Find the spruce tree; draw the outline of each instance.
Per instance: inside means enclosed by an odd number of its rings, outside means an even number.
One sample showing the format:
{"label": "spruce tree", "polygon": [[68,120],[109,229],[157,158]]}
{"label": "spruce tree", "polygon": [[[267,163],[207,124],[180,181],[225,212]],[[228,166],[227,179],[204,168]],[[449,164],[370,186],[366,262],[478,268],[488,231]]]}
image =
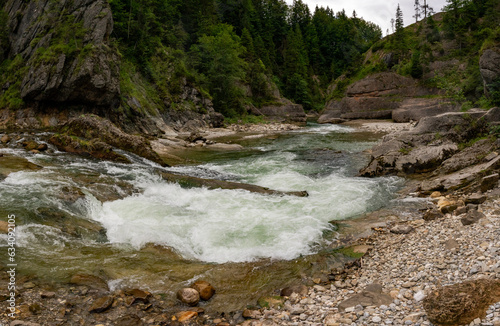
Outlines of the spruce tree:
{"label": "spruce tree", "polygon": [[421,6],[419,0],[415,0],[414,5],[415,13],[413,17],[416,19],[416,23],[418,22],[420,17],[421,17]]}
{"label": "spruce tree", "polygon": [[403,14],[400,8],[400,5],[398,4],[396,12],[395,27],[395,37],[398,44],[397,44],[401,49],[404,48],[404,44],[405,38],[404,29]]}

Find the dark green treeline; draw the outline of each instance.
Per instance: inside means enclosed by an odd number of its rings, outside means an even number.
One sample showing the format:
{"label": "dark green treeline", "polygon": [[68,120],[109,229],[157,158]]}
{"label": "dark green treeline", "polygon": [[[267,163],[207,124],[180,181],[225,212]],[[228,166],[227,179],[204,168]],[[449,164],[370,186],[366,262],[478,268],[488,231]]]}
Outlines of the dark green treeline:
{"label": "dark green treeline", "polygon": [[[124,58],[139,67],[141,72],[149,81],[158,85],[162,79],[157,63],[166,52],[175,63],[174,75],[185,76],[189,81],[201,86],[212,96],[215,109],[227,116],[243,115],[249,104],[259,106],[270,103],[274,99],[272,84],[276,84],[284,96],[304,106],[306,110],[320,108],[324,102],[324,91],[330,82],[341,74],[349,66],[359,61],[362,54],[375,42],[381,38],[381,31],[379,27],[355,16],[348,17],[344,11],[335,12],[329,8],[316,8],[312,14],[306,4],[299,0],[288,6],[283,0],[109,0],[115,23],[113,35]],[[173,84],[164,86],[170,93],[175,92]]]}

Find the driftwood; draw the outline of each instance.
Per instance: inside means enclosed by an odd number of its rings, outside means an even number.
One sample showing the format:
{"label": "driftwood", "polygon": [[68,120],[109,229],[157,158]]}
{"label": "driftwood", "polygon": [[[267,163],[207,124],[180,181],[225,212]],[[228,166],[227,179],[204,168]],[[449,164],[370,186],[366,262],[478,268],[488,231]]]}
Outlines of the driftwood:
{"label": "driftwood", "polygon": [[159,172],[163,179],[169,182],[177,183],[184,187],[205,187],[209,189],[241,189],[256,193],[271,195],[288,195],[302,197],[307,197],[308,195],[307,191],[289,191],[291,192],[273,190],[268,188],[255,185],[211,179],[207,179],[184,175],[163,172]]}

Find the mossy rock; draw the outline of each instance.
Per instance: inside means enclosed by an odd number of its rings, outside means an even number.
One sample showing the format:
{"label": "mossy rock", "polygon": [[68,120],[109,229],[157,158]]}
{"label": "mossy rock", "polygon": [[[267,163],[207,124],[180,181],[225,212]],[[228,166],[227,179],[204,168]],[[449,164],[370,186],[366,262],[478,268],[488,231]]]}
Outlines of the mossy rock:
{"label": "mossy rock", "polygon": [[280,296],[265,296],[258,299],[258,305],[263,308],[281,308],[284,306],[285,298],[284,298]]}

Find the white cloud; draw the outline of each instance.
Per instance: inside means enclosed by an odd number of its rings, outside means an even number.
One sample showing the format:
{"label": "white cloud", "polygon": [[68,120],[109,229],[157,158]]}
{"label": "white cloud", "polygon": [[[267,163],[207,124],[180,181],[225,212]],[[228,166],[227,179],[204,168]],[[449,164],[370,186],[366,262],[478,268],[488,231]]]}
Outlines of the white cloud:
{"label": "white cloud", "polygon": [[[386,34],[387,29],[391,30],[391,26],[390,22],[391,18],[395,18],[396,9],[399,2],[403,14],[403,18],[405,26],[409,25],[415,22],[415,20],[412,16],[414,15],[414,0],[406,0],[404,1],[392,0],[315,0],[303,0],[309,7],[313,14],[315,6],[330,7],[335,13],[345,8],[346,15],[351,16],[354,9],[358,15],[357,16],[374,23],[380,26],[384,35]],[[435,12],[440,12],[446,4],[446,0],[428,0],[428,4],[433,8]],[[293,2],[293,0],[285,0],[290,6]]]}

